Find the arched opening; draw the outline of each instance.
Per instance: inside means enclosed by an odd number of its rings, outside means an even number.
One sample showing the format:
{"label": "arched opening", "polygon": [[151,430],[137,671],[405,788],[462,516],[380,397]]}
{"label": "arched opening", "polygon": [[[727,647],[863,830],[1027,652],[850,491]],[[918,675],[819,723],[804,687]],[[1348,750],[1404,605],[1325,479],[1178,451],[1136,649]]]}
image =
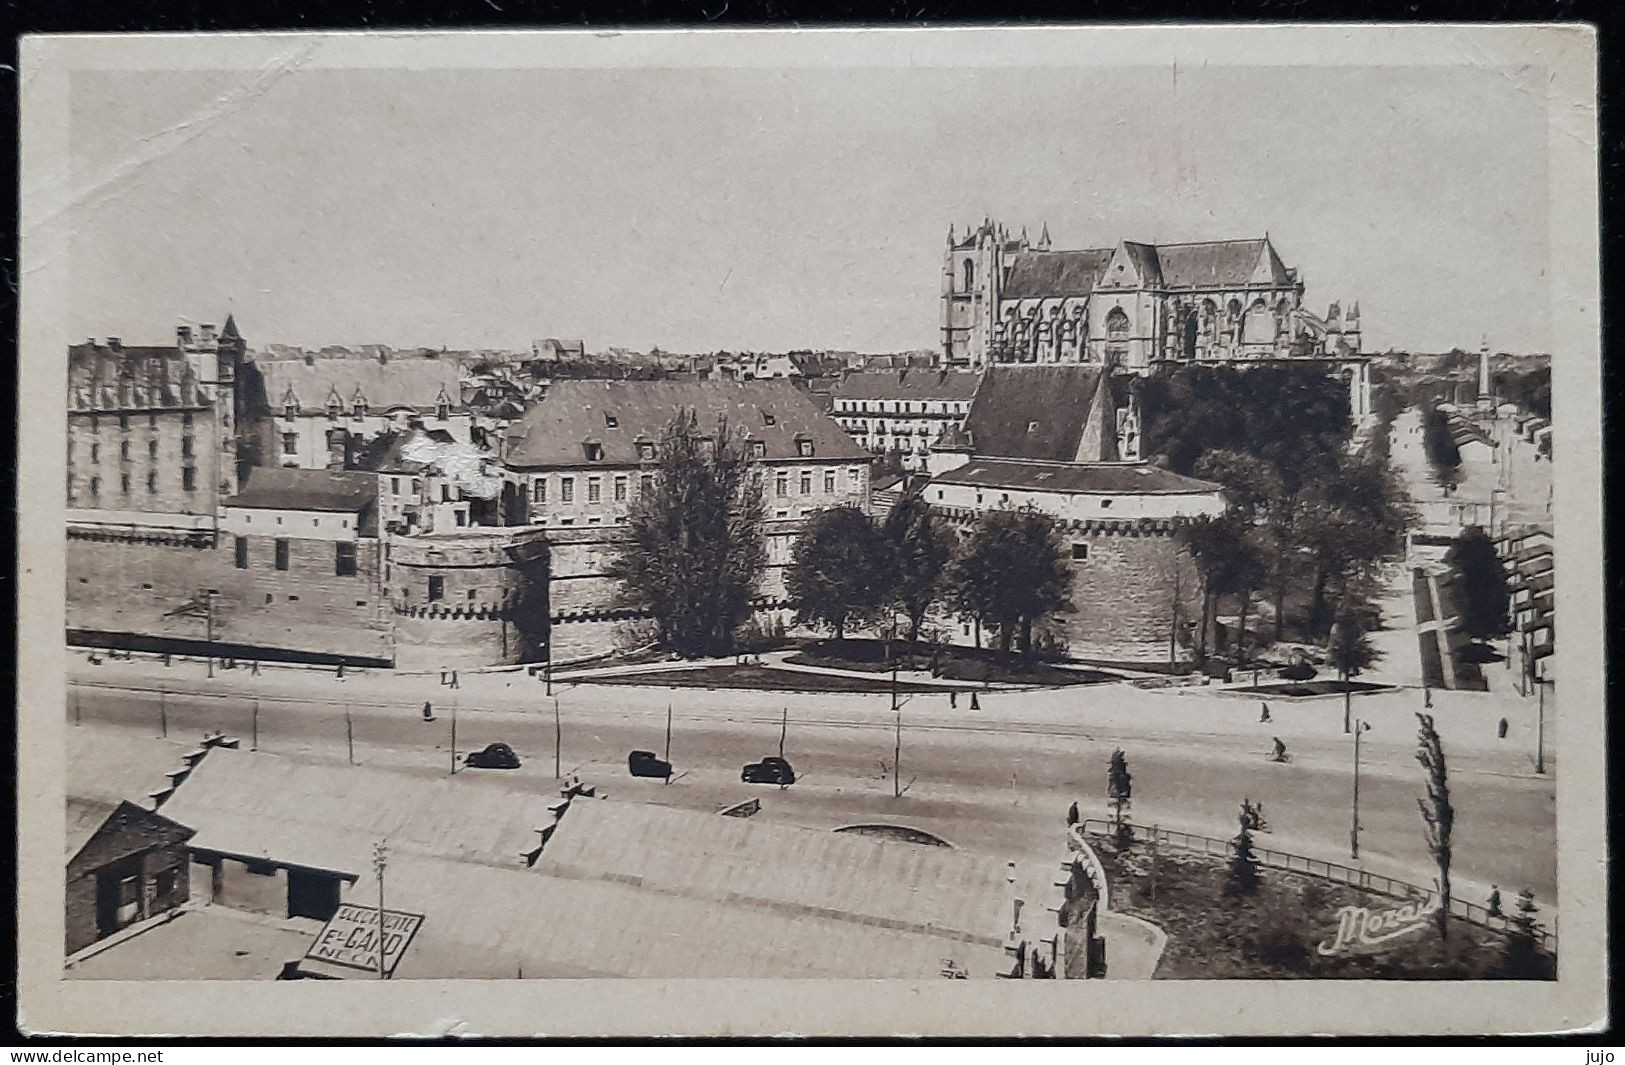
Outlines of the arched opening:
{"label": "arched opening", "polygon": [[1108,315],[1106,321],[1106,339],[1105,360],[1108,364],[1117,365],[1127,360],[1130,323],[1128,316],[1121,307],[1114,307]]}
{"label": "arched opening", "polygon": [[1195,359],[1197,352],[1199,325],[1196,314],[1187,310],[1184,320],[1183,329],[1183,355],[1185,359]]}
{"label": "arched opening", "polygon": [[963,292],[968,293],[973,292],[975,277],[975,265],[973,260],[967,258],[963,262],[962,268],[963,286]]}
{"label": "arched opening", "polygon": [[1242,323],[1241,339],[1243,343],[1263,343],[1269,341],[1273,334],[1273,317],[1262,298],[1257,298],[1249,307]]}

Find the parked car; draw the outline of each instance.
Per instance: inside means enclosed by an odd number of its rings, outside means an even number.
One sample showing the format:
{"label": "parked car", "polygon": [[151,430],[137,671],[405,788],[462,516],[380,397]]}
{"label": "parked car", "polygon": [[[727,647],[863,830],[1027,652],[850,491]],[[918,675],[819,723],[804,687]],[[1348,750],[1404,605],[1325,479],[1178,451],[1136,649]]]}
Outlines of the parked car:
{"label": "parked car", "polygon": [[654,752],[643,750],[633,750],[628,757],[628,769],[632,776],[661,779],[669,779],[672,774],[672,766],[670,762],[656,756]]}
{"label": "parked car", "polygon": [[770,756],[758,762],[745,765],[741,773],[741,782],[771,784],[786,786],[794,783],[797,777],[789,762],[782,757]]}
{"label": "parked car", "polygon": [[505,743],[497,742],[488,745],[480,751],[471,752],[465,756],[465,766],[472,768],[507,769],[518,769],[521,761],[511,747]]}

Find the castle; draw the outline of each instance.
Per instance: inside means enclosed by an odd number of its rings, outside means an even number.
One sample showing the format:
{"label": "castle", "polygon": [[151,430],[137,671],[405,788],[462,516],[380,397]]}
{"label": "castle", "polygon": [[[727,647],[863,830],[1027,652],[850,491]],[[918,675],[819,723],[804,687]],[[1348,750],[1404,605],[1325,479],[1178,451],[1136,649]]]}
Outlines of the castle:
{"label": "castle", "polygon": [[941,275],[941,352],[945,367],[981,369],[991,364],[1098,364],[1146,374],[1163,364],[1293,358],[1341,359],[1361,353],[1359,304],[1351,305],[1346,315],[1335,302],[1323,318],[1303,308],[1304,285],[1296,269],[1285,266],[1269,237],[1184,244],[1151,244],[1121,241],[1113,247],[1078,250],[1054,250],[1046,224],[1034,244],[1024,229],[1015,237],[1000,223],[986,220],[960,238],[950,226]]}

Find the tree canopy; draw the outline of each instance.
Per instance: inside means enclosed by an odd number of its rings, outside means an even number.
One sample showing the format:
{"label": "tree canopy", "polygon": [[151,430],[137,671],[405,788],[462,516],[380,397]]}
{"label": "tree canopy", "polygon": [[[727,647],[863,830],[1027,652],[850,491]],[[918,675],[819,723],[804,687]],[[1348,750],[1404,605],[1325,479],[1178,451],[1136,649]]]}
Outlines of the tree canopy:
{"label": "tree canopy", "polygon": [[836,507],[820,512],[808,520],[794,546],[786,580],[787,593],[795,607],[797,623],[829,628],[838,639],[844,637],[848,625],[871,620],[884,600],[889,573],[888,552],[879,532],[867,516],[854,507]]}
{"label": "tree canopy", "polygon": [[1463,530],[1446,554],[1445,560],[1453,575],[1452,589],[1459,613],[1461,629],[1473,638],[1483,640],[1505,635],[1510,631],[1509,602],[1510,593],[1504,569],[1494,546],[1483,527],[1473,526]]}
{"label": "tree canopy", "polygon": [[647,611],[655,621],[660,644],[688,658],[724,654],[731,650],[735,631],[749,616],[765,561],[763,492],[742,433],[731,430],[725,418],[704,432],[694,411],[683,411],[664,428],[658,450],[658,466],[651,491],[639,495],[627,515],[627,534],[608,570],[621,582],[621,604]]}
{"label": "tree canopy", "polygon": [[1031,650],[1033,625],[1052,614],[1071,611],[1071,574],[1062,552],[1059,526],[1051,516],[1031,508],[993,510],[981,515],[949,571],[949,597],[961,616],[972,618],[998,633],[998,648],[1006,653],[1017,636],[1021,651]]}

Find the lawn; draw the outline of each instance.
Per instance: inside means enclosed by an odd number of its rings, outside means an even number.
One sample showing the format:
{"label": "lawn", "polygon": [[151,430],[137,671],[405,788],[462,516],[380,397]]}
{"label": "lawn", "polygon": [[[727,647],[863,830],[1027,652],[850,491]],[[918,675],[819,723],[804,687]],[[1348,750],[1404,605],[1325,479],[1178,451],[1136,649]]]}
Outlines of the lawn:
{"label": "lawn", "polygon": [[[890,679],[878,676],[872,679],[786,670],[754,665],[715,665],[686,670],[672,670],[582,678],[575,683],[609,685],[845,693],[885,693],[891,690]],[[897,690],[906,693],[944,692],[956,689],[943,686],[898,681]]]}
{"label": "lawn", "polygon": [[1455,917],[1449,919],[1450,943],[1443,945],[1432,922],[1362,953],[1320,954],[1318,947],[1337,938],[1340,908],[1361,905],[1375,912],[1390,911],[1404,905],[1401,901],[1309,875],[1264,868],[1256,893],[1245,898],[1226,897],[1227,860],[1162,846],[1157,856],[1155,900],[1150,897],[1150,849],[1142,843],[1121,854],[1108,841],[1092,842],[1107,874],[1113,908],[1159,924],[1167,935],[1167,947],[1154,976],[1160,979],[1289,978],[1466,980],[1504,978],[1505,935]]}
{"label": "lawn", "polygon": [[[1051,664],[1014,655],[1002,659],[992,651],[952,647],[941,649],[937,662],[939,675],[947,679],[1048,686],[1068,686],[1116,681],[1122,678],[1095,670],[1062,669]],[[789,663],[862,672],[887,673],[891,669],[885,640],[827,640],[807,644],[802,650],[784,659]],[[922,644],[911,656],[901,644],[894,644],[899,670],[922,671],[932,668],[932,652]]]}

